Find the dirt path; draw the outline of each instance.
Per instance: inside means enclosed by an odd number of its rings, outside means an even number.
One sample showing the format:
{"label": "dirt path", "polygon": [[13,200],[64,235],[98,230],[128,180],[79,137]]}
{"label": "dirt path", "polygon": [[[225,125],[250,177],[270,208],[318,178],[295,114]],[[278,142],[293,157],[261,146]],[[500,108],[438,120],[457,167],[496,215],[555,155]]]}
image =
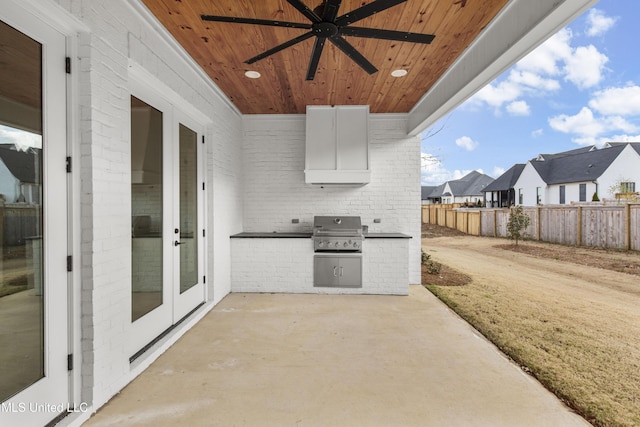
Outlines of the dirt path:
{"label": "dirt path", "polygon": [[435,259],[472,277],[474,282],[486,284],[500,282],[500,286],[524,288],[528,289],[534,298],[538,295],[552,296],[552,300],[574,300],[579,299],[591,309],[602,310],[608,313],[612,310],[621,314],[626,314],[640,320],[640,277],[587,266],[563,262],[552,259],[538,258],[494,247],[505,243],[504,239],[481,238],[470,236],[462,237],[447,237],[423,239],[423,249]]}

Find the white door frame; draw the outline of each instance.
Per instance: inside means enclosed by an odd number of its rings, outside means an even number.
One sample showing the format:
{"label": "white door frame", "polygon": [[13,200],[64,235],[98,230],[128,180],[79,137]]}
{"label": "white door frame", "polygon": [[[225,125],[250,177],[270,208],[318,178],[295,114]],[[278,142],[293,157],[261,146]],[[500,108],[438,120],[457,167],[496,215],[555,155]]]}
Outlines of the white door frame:
{"label": "white door frame", "polygon": [[179,227],[179,207],[177,203],[179,191],[179,127],[180,123],[197,133],[198,142],[197,146],[198,182],[204,182],[203,157],[204,152],[201,140],[205,127],[201,113],[194,113],[192,108],[184,108],[185,104],[170,90],[139,66],[130,63],[131,95],[143,101],[162,112],[163,116],[163,222],[162,226],[163,238],[163,304],[131,323],[128,352],[131,356],[137,353],[195,308],[206,299],[204,280],[205,275],[204,240],[202,232],[205,228],[205,191],[198,193],[198,284],[180,295],[179,250],[173,245],[176,238],[174,230]]}
{"label": "white door frame", "polygon": [[44,287],[43,297],[44,309],[44,377],[29,387],[3,402],[3,409],[0,413],[0,425],[46,424],[64,412],[70,405],[70,375],[67,369],[70,329],[69,320],[69,276],[67,271],[68,235],[68,210],[67,177],[64,165],[67,154],[67,110],[63,107],[67,101],[66,74],[64,64],[67,48],[66,34],[53,27],[45,20],[33,15],[24,5],[13,2],[3,2],[0,19],[40,43],[42,48],[43,104],[43,224],[44,262],[43,269]]}

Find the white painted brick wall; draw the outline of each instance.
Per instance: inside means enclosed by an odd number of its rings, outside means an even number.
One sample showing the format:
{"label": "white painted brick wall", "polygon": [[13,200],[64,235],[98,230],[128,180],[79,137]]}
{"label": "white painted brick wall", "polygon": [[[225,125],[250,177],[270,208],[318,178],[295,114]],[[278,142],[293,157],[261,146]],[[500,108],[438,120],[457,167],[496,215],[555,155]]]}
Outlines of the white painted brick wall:
{"label": "white painted brick wall", "polygon": [[[291,116],[244,116],[244,154],[245,188],[244,231],[311,231],[314,215],[360,215],[364,224],[369,225],[369,232],[401,232],[412,236],[409,254],[409,278],[412,283],[420,283],[420,138],[405,136],[406,122],[404,115],[372,115],[370,121],[370,154],[371,182],[365,186],[352,188],[311,186],[304,183],[305,130],[305,115]],[[292,224],[292,218],[299,218],[300,224]],[[372,222],[378,218],[382,220],[379,224]]]}
{"label": "white painted brick wall", "polygon": [[78,72],[79,148],[82,157],[74,163],[74,173],[81,173],[80,191],[82,270],[81,316],[82,380],[81,400],[99,407],[116,393],[131,379],[129,362],[128,333],[130,326],[131,274],[131,195],[129,115],[130,85],[128,70],[129,59],[139,64],[182,98],[184,103],[189,104],[211,120],[206,129],[207,140],[205,158],[207,189],[207,259],[209,300],[221,300],[230,290],[230,254],[229,235],[242,231],[242,122],[240,116],[184,58],[183,54],[177,53],[158,31],[159,25],[148,23],[127,0],[50,0],[56,2],[88,27],[89,31],[78,36]]}
{"label": "white painted brick wall", "polygon": [[406,268],[409,245],[409,239],[365,239],[363,247],[362,288],[313,287],[313,243],[311,239],[293,238],[232,238],[231,242],[232,264],[232,292],[239,292],[346,294],[383,294],[408,295],[409,275]]}

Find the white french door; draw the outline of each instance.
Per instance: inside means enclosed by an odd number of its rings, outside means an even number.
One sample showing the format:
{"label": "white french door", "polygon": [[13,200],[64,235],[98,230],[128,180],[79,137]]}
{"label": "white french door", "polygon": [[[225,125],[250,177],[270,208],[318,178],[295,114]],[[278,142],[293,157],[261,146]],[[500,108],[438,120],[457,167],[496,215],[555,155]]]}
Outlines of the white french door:
{"label": "white french door", "polygon": [[68,338],[68,289],[66,265],[67,243],[67,178],[64,166],[66,154],[66,76],[65,71],[66,41],[65,36],[12,2],[5,2],[0,10],[0,309],[0,425],[44,425],[65,411],[69,404],[69,374],[67,368]]}
{"label": "white french door", "polygon": [[132,240],[132,321],[129,353],[133,356],[205,300],[203,267],[203,201],[201,156],[202,126],[174,107],[153,89],[142,84],[137,84],[131,98]]}

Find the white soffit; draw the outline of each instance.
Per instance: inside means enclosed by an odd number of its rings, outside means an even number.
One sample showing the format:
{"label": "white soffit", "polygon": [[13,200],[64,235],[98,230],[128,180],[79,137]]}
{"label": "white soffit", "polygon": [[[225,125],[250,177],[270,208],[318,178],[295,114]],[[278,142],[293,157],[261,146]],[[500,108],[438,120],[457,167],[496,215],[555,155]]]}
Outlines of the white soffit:
{"label": "white soffit", "polygon": [[598,1],[597,0],[511,0],[470,46],[422,98],[410,112],[407,130],[408,135],[417,135],[455,108],[539,45]]}

